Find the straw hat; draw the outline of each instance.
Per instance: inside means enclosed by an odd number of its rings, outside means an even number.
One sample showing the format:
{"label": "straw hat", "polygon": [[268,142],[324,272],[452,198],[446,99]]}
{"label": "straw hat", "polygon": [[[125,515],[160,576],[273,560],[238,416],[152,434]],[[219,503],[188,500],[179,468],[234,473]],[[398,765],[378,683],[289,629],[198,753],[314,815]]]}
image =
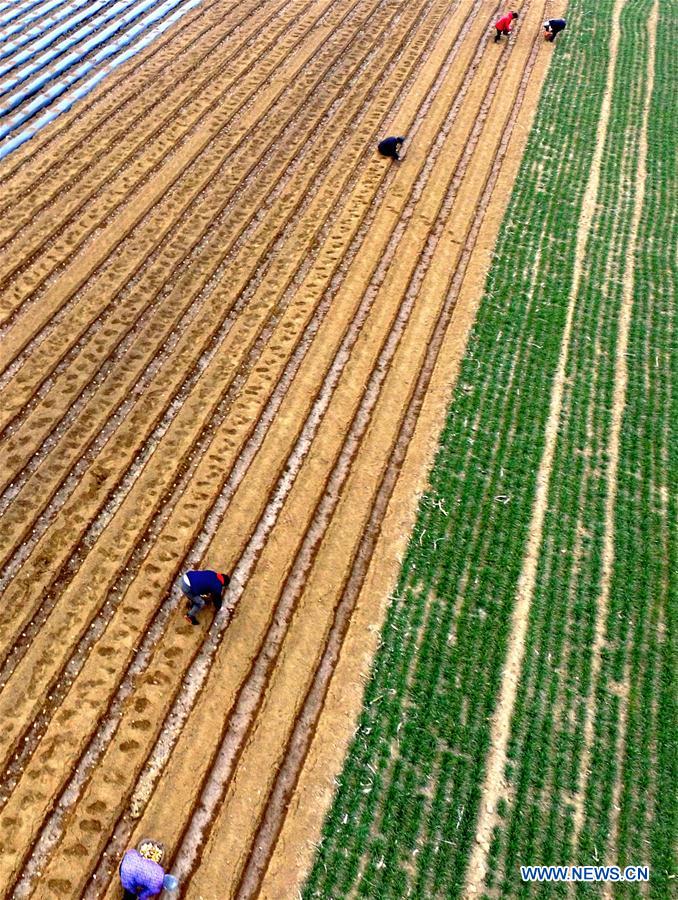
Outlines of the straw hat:
{"label": "straw hat", "polygon": [[157,841],[150,839],[142,839],[136,848],[141,856],[154,862],[159,864],[162,860],[165,852],[165,848],[163,844]]}

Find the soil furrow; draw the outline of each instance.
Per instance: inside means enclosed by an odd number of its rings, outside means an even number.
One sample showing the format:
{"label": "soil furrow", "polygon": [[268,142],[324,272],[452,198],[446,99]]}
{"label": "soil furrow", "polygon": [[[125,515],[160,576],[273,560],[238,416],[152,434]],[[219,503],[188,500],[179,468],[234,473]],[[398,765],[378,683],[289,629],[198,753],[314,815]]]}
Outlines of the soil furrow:
{"label": "soil furrow", "polygon": [[[172,261],[171,253],[167,260],[165,260],[165,264],[170,263],[174,266],[176,266],[178,262],[176,259]],[[92,298],[90,302],[93,304],[94,302],[94,297],[95,293],[93,288],[89,293]],[[118,288],[121,286],[115,283],[114,288]],[[128,288],[129,290],[129,283]],[[156,289],[157,291],[157,284]],[[175,254],[176,258],[176,252]],[[153,276],[148,276],[151,277]]]}

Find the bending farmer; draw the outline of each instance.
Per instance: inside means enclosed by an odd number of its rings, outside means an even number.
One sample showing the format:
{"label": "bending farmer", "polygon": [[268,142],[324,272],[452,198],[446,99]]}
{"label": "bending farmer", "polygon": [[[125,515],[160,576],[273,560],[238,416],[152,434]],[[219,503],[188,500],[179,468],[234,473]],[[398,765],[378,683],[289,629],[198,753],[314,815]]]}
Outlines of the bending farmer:
{"label": "bending farmer", "polygon": [[184,574],[179,582],[180,588],[189,601],[189,605],[185,617],[194,625],[198,625],[197,615],[209,601],[213,603],[217,612],[222,608],[223,594],[230,582],[230,576],[225,573],[221,573],[210,570],[192,570]]}
{"label": "bending farmer", "polygon": [[493,42],[499,42],[502,35],[509,36],[512,30],[512,22],[519,17],[517,12],[510,11],[495,23],[496,34]]}
{"label": "bending farmer", "polygon": [[404,137],[387,137],[378,143],[378,151],[382,156],[399,160],[399,148],[404,142]]}
{"label": "bending farmer", "polygon": [[558,34],[566,28],[566,19],[557,18],[545,21],[543,25],[545,33],[545,37],[546,41],[553,42]]}
{"label": "bending farmer", "polygon": [[132,849],[127,850],[122,859],[119,870],[121,884],[124,890],[124,900],[147,900],[160,894],[163,888],[174,889],[177,885],[176,879],[170,875],[166,875],[160,863],[164,854],[164,848],[162,844],[147,839],[140,842],[138,850]]}

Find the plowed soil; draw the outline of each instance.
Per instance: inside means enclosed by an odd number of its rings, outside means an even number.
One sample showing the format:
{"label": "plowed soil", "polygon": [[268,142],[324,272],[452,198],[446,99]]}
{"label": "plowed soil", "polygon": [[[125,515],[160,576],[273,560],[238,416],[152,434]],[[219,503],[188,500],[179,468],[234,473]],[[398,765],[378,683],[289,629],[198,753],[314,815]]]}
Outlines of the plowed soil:
{"label": "plowed soil", "polygon": [[[4,614],[0,622],[0,889],[5,897],[118,897],[116,864],[129,843],[150,834],[167,844],[167,862],[189,897],[295,897],[360,703],[361,685],[422,484],[551,50],[538,33],[548,2],[528,0],[511,44],[491,41],[499,5],[481,0],[248,0],[206,3],[0,166],[0,448],[0,578]],[[183,570],[201,566],[234,572],[225,611],[193,628],[184,621],[176,579]],[[376,141],[388,133],[407,135],[405,159],[392,164],[375,154]]]}

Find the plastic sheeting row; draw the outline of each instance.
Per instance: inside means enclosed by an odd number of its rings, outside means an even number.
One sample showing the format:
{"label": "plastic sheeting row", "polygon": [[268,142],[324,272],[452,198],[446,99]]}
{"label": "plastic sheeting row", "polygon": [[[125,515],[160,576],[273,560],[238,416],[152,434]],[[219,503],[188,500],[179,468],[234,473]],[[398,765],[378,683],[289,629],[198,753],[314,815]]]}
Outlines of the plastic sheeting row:
{"label": "plastic sheeting row", "polygon": [[[115,28],[115,22],[105,38],[102,33],[80,48],[78,53],[69,54],[67,66],[63,60],[58,73],[53,72],[44,81],[45,91],[20,108],[16,117],[0,126],[0,142],[12,135],[0,148],[0,159],[4,158],[65,112],[71,109],[75,103],[93,90],[109,73],[148,46],[160,35],[190,10],[199,5],[203,0],[166,0],[154,9],[158,0],[149,0],[123,18],[126,23]],[[112,39],[122,28],[140,18],[144,16],[123,33]],[[29,126],[18,133],[13,133],[29,122]],[[100,51],[85,59],[98,46]]]}
{"label": "plastic sheeting row", "polygon": [[[55,46],[48,47],[47,52],[40,53],[51,42],[48,35],[35,46],[25,51],[26,57],[23,61],[30,60],[29,64],[24,67],[0,84],[0,98],[10,93],[34,75],[42,71],[73,47],[77,48],[74,52],[56,64],[57,68],[41,76],[42,80],[49,80],[69,66],[74,64],[81,50],[92,46],[90,41],[81,48],[76,45],[94,36],[104,42],[114,33],[126,27],[130,20],[136,19],[149,9],[149,3],[154,5],[159,0],[144,0],[130,13],[131,19],[127,19],[121,15],[139,0],[114,0],[112,7],[109,0],[97,0],[88,8],[92,11],[90,21],[67,36]],[[11,104],[4,104],[0,109],[1,118],[42,87],[40,79],[27,95],[22,92]],[[16,67],[8,63],[5,72],[0,66],[0,77]],[[68,31],[68,25],[64,23],[62,33]],[[112,22],[111,27],[102,31],[103,27]],[[83,16],[88,17],[89,9]],[[95,14],[102,11],[100,17]]]}
{"label": "plastic sheeting row", "polygon": [[[53,9],[64,4],[64,0],[31,0],[19,6],[14,2],[2,4],[0,8],[0,28],[3,28],[2,35],[3,40],[23,29],[28,24],[39,19]],[[11,29],[5,29],[4,26],[19,19],[23,20]],[[25,19],[26,13],[33,11],[33,14]],[[3,11],[9,9],[8,13]]]}
{"label": "plastic sheeting row", "polygon": [[[51,45],[59,37],[87,18],[93,15],[104,5],[109,5],[115,0],[103,0],[93,3],[89,0],[76,0],[76,2],[63,5],[54,13],[46,17],[42,16],[39,23],[26,30],[22,27],[17,26],[20,36],[15,40],[0,44],[0,60],[9,60],[0,71],[8,71],[27,59],[39,50]],[[20,49],[29,44],[34,45],[30,48],[19,54]]]}

